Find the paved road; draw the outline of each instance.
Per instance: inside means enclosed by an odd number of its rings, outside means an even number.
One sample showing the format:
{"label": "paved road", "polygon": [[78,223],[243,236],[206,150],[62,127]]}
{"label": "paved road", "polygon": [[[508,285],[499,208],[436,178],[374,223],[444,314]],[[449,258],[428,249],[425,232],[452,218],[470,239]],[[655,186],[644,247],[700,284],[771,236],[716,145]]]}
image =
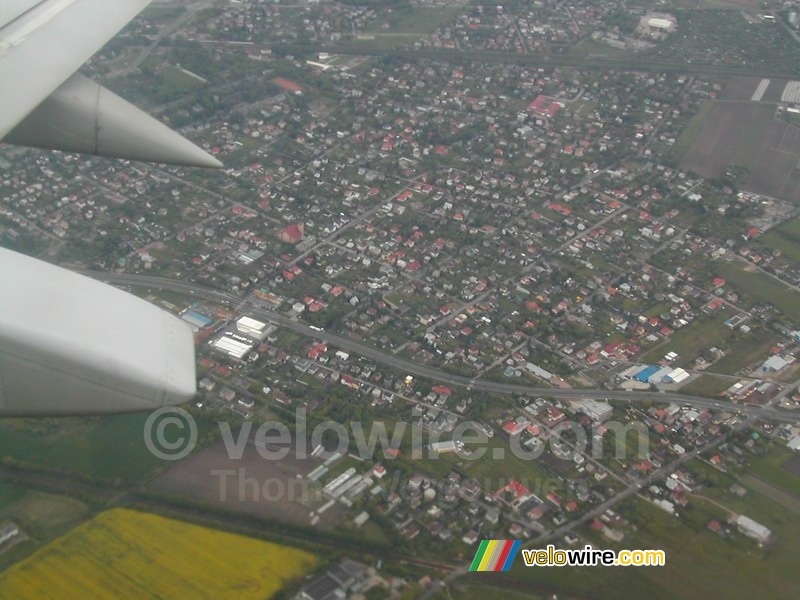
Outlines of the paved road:
{"label": "paved road", "polygon": [[319,340],[377,362],[416,376],[428,378],[443,384],[503,394],[540,395],[568,399],[612,399],[632,402],[643,401],[655,401],[688,404],[698,408],[739,411],[753,417],[800,424],[800,412],[796,413],[773,408],[735,404],[702,397],[676,393],[665,393],[646,391],[627,391],[592,389],[564,389],[521,385],[476,379],[457,375],[398,357],[367,345],[326,331],[314,329],[308,325],[262,307],[256,302],[228,293],[214,290],[188,282],[143,275],[83,271],[88,275],[112,284],[148,287],[182,293],[198,298],[224,303],[233,307],[246,308],[248,314],[276,325]]}
{"label": "paved road", "polygon": [[162,41],[181,29],[187,23],[200,11],[213,5],[210,1],[205,1],[189,7],[181,16],[168,26],[162,29],[150,45],[143,50],[134,61],[118,70],[112,71],[109,77],[113,78],[125,75],[139,68]]}

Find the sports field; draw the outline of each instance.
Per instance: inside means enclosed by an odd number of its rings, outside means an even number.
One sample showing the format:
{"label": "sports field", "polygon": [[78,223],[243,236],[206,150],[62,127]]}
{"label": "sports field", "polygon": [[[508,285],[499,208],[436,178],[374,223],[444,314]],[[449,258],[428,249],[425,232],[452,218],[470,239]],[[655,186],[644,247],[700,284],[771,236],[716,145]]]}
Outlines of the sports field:
{"label": "sports field", "polygon": [[305,551],[127,509],[113,509],[74,529],[0,575],[0,596],[7,598],[210,598],[264,599],[272,597],[288,583],[301,577],[317,564],[317,557]]}

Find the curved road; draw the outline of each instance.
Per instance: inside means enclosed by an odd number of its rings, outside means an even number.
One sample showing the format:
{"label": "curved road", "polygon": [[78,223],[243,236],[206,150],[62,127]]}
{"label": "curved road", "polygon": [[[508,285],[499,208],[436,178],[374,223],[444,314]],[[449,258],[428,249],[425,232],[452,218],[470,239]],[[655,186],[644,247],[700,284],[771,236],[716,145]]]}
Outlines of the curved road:
{"label": "curved road", "polygon": [[416,376],[428,378],[444,384],[502,394],[539,395],[568,399],[609,399],[630,401],[654,401],[687,404],[700,408],[737,411],[754,417],[800,424],[800,414],[774,408],[737,404],[696,396],[678,393],[589,389],[566,389],[519,385],[464,377],[401,358],[364,344],[305,324],[264,308],[257,302],[188,282],[143,275],[82,271],[85,275],[114,284],[146,287],[172,291],[241,308],[246,307],[249,314],[273,324],[325,342],[342,349]]}

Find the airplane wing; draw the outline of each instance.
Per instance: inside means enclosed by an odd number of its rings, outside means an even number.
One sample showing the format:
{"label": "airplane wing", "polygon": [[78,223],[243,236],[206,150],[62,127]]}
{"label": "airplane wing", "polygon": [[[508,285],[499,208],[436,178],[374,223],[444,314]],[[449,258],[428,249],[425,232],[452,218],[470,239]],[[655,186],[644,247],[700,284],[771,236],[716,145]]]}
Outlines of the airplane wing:
{"label": "airplane wing", "polygon": [[62,268],[4,249],[0,247],[0,270],[2,277],[0,288],[0,416],[18,416],[103,414],[150,410],[186,402],[196,393],[194,342],[189,326],[169,313],[133,295]]}
{"label": "airplane wing", "polygon": [[[196,391],[193,335],[188,326],[176,317],[132,295],[55,266],[0,247],[0,417],[102,414],[148,410],[189,401]],[[220,168],[218,161],[153,118],[75,71],[151,0],[0,0],[0,141],[38,147],[149,161]]]}
{"label": "airplane wing", "polygon": [[152,117],[103,87],[76,73],[79,67],[153,0],[3,0],[0,10],[0,140],[9,143],[137,160],[206,167],[222,167],[220,162]]}

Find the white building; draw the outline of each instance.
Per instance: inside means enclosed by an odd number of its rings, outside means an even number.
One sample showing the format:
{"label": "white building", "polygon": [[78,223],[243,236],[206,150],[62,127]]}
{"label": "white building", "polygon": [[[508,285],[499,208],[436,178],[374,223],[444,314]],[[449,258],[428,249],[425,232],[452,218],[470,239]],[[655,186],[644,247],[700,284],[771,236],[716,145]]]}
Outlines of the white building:
{"label": "white building", "polygon": [[762,366],[762,370],[766,372],[778,372],[782,370],[791,363],[779,355],[776,355],[771,357],[764,362]]}
{"label": "white building", "polygon": [[444,441],[434,442],[430,444],[429,448],[438,454],[451,452],[455,452],[457,448],[455,441],[450,440],[448,441]]}
{"label": "white building", "polygon": [[236,321],[236,329],[241,334],[260,341],[264,340],[270,332],[270,329],[267,324],[252,318],[244,316]]}
{"label": "white building", "polygon": [[594,400],[584,400],[579,405],[580,410],[594,421],[600,423],[611,417],[613,410],[610,404]]}
{"label": "white building", "polygon": [[675,23],[674,19],[667,18],[663,17],[652,17],[647,21],[647,25],[652,28],[667,31],[672,31],[675,27]]}
{"label": "white building", "polygon": [[771,540],[772,533],[768,528],[743,515],[741,515],[737,518],[736,523],[741,533],[757,541],[761,544],[764,544]]}
{"label": "white building", "polygon": [[660,32],[669,33],[673,31],[677,28],[677,20],[673,15],[665,13],[655,13],[649,13],[640,19],[639,28],[647,27],[651,30],[656,30]]}
{"label": "white building", "polygon": [[687,371],[682,368],[678,368],[671,371],[664,377],[664,381],[668,383],[674,383],[678,384],[681,383],[690,377],[690,375]]}
{"label": "white building", "polygon": [[236,339],[230,336],[224,335],[212,343],[213,347],[223,352],[232,358],[240,360],[253,348],[253,344],[245,342],[240,339]]}

